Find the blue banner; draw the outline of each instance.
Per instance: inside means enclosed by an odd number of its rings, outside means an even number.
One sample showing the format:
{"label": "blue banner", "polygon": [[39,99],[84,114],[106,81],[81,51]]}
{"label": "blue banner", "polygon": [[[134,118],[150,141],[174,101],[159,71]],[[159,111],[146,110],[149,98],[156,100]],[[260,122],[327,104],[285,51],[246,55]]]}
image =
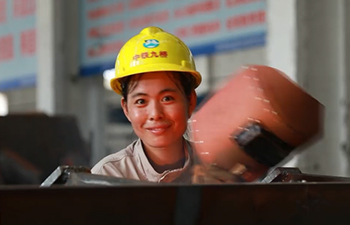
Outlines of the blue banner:
{"label": "blue banner", "polygon": [[0,0],[0,91],[21,87],[26,87],[35,85],[36,81],[37,62],[36,51],[36,0]]}
{"label": "blue banner", "polygon": [[80,0],[81,7],[80,16],[81,27],[80,34],[80,74],[83,76],[101,74],[104,70],[114,68],[115,59],[121,47],[127,40],[141,31],[144,27],[151,26],[158,26],[182,39],[190,48],[194,55],[207,54],[224,51],[228,51],[265,45],[266,39],[266,4],[265,0],[102,0]]}

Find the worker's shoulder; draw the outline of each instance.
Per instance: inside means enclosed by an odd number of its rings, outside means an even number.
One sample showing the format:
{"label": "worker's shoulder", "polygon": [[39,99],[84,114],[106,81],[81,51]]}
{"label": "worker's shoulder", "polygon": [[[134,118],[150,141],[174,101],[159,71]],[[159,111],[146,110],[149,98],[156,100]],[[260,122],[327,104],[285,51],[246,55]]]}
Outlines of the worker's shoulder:
{"label": "worker's shoulder", "polygon": [[[109,168],[113,168],[113,171],[117,169],[121,166],[125,166],[130,163],[133,164],[134,158],[136,156],[135,145],[136,145],[138,140],[136,140],[129,145],[125,148],[115,153],[109,155],[100,160],[92,169],[90,172],[98,174],[102,172],[100,171]],[[127,161],[131,161],[132,162],[129,162]]]}

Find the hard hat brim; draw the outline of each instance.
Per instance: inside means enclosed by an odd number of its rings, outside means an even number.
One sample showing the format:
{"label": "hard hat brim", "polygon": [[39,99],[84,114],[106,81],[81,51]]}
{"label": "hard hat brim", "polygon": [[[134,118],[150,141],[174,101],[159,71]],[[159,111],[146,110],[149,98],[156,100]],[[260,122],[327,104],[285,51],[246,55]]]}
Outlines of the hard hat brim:
{"label": "hard hat brim", "polygon": [[140,74],[152,72],[169,71],[174,72],[182,72],[191,74],[195,79],[195,84],[193,88],[194,89],[198,87],[200,85],[201,81],[201,75],[198,71],[192,70],[189,69],[182,66],[171,64],[162,63],[161,65],[146,65],[138,66],[136,71],[129,70],[125,73],[118,76],[120,77],[111,79],[110,84],[111,88],[118,94],[122,95],[120,79],[130,76],[138,74]]}

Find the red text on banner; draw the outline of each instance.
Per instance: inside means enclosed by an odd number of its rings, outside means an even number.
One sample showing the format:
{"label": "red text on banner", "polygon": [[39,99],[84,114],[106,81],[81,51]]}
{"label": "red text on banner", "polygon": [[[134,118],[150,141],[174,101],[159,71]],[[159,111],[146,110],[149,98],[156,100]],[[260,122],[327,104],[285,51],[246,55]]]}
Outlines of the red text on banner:
{"label": "red text on banner", "polygon": [[179,36],[180,38],[184,38],[192,36],[199,36],[203,35],[210,34],[217,32],[220,30],[220,21],[217,20],[213,21],[197,24],[187,27],[183,27],[179,28],[175,31],[175,35]]}
{"label": "red text on banner", "polygon": [[131,9],[136,9],[144,7],[149,5],[158,3],[167,2],[167,0],[129,0],[129,3],[128,8]]}
{"label": "red text on banner", "polygon": [[254,2],[263,1],[261,0],[226,0],[226,6],[228,7],[232,7],[244,4],[252,3]]}
{"label": "red text on banner", "polygon": [[0,0],[0,24],[5,22],[6,20],[6,0]]}
{"label": "red text on banner", "polygon": [[181,18],[189,16],[192,16],[196,14],[203,13],[207,13],[215,11],[220,9],[220,0],[209,0],[207,1],[201,2],[193,4],[188,5],[183,8],[178,9],[174,11],[175,18]]}
{"label": "red text on banner", "polygon": [[9,35],[8,35],[0,37],[0,62],[3,61],[7,61],[13,59],[14,55],[13,37],[13,35],[11,34]]}
{"label": "red text on banner", "polygon": [[120,33],[124,31],[125,27],[124,28],[124,23],[121,21],[117,22],[115,22],[108,24],[96,27],[91,28],[88,32],[88,37],[91,38],[105,37],[111,35]]}
{"label": "red text on banner", "polygon": [[169,12],[168,10],[164,10],[162,11],[154,12],[149,14],[138,17],[133,19],[129,22],[129,26],[130,28],[134,28],[145,27],[152,24],[153,23],[160,23],[167,22],[169,19]]}
{"label": "red text on banner", "polygon": [[101,56],[109,54],[114,54],[118,53],[124,43],[123,41],[116,41],[114,42],[108,43],[104,43],[100,45],[91,47],[89,48],[87,53],[89,57],[92,57]]}
{"label": "red text on banner", "polygon": [[15,17],[22,17],[31,15],[35,14],[36,10],[36,0],[13,0],[13,13]]}
{"label": "red text on banner", "polygon": [[227,29],[241,28],[242,27],[249,26],[257,24],[265,23],[265,11],[261,10],[253,12],[250,13],[237,16],[234,16],[227,19],[226,24]]}
{"label": "red text on banner", "polygon": [[21,44],[21,54],[24,55],[31,55],[35,54],[36,50],[36,29],[31,29],[29,30],[28,30],[21,32],[20,40]]}
{"label": "red text on banner", "polygon": [[124,8],[124,6],[123,2],[118,2],[113,4],[94,9],[88,12],[88,18],[91,20],[98,19],[111,15],[123,12]]}

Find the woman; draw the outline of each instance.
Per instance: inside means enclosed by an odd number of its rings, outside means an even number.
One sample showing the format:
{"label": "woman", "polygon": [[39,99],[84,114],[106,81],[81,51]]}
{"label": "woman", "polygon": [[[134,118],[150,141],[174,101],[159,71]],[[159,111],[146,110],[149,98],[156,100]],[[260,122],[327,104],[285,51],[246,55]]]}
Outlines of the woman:
{"label": "woman", "polygon": [[122,48],[116,60],[116,77],[111,80],[111,87],[117,93],[122,95],[121,105],[126,116],[130,122],[135,133],[139,138],[124,149],[118,152],[105,157],[92,168],[92,173],[118,177],[156,182],[193,183],[207,182],[212,183],[235,181],[234,175],[213,166],[209,167],[199,166],[195,168],[196,161],[189,143],[183,136],[187,128],[187,122],[196,107],[196,96],[195,89],[201,82],[201,74],[196,70],[193,57],[189,49],[181,40],[157,27],[147,27],[138,34],[130,39]]}

